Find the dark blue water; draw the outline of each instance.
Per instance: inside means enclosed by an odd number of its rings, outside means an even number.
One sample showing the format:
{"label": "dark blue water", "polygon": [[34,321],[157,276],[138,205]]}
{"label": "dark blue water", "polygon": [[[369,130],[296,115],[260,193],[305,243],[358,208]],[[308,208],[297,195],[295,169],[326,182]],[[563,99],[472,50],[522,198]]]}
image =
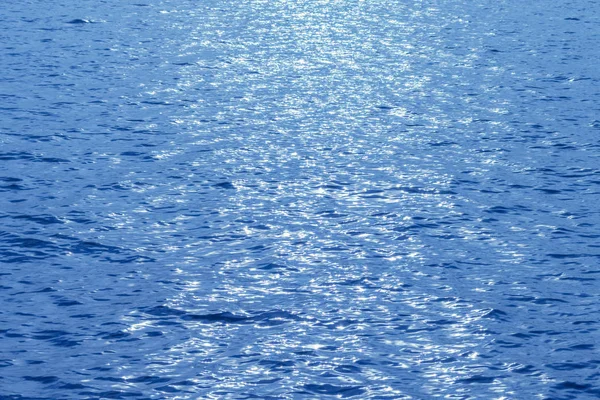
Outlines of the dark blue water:
{"label": "dark blue water", "polygon": [[486,0],[360,1],[222,0],[56,1],[26,0],[0,3],[0,399],[303,399],[326,398],[391,399],[600,399],[600,3],[590,0],[535,2]]}

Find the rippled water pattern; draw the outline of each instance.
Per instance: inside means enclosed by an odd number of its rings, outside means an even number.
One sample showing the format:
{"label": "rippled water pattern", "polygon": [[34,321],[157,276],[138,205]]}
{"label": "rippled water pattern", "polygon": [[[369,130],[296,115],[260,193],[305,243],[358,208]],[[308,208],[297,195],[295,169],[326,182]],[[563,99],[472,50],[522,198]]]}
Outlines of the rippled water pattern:
{"label": "rippled water pattern", "polygon": [[0,3],[0,392],[0,399],[305,399],[328,398],[385,399],[600,399],[600,68],[600,3],[590,0],[527,2],[512,0],[346,0],[218,0],[58,1],[25,0]]}

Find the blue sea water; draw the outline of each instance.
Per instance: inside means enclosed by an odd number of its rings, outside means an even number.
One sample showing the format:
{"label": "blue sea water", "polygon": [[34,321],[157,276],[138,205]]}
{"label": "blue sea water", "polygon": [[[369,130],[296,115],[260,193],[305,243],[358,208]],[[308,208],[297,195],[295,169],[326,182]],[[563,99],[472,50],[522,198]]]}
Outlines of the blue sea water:
{"label": "blue sea water", "polygon": [[0,370],[0,399],[304,399],[327,398],[384,399],[600,399],[600,3],[590,0],[527,2],[512,0],[270,0],[125,0],[27,0],[0,2]]}

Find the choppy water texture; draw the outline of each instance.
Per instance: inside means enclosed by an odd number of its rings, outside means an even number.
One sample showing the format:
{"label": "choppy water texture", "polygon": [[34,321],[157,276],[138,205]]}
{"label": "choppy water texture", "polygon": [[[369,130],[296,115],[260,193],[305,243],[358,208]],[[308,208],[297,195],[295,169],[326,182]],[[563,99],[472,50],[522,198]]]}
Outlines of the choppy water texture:
{"label": "choppy water texture", "polygon": [[594,399],[600,398],[600,214],[600,3],[590,0],[524,2],[515,0],[331,1],[253,0],[27,1],[0,2],[0,394],[1,399],[302,399],[325,398],[390,399]]}

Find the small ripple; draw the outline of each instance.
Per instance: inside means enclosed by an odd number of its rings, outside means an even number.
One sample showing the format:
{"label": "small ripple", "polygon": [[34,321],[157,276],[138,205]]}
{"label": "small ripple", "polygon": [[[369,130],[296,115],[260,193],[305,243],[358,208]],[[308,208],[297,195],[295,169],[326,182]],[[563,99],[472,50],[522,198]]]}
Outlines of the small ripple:
{"label": "small ripple", "polygon": [[[307,384],[302,387],[310,394],[323,395],[334,396],[342,398],[349,398],[364,395],[365,391],[364,387],[360,386],[338,386],[330,384]],[[301,394],[305,394],[305,392],[298,392]]]}

